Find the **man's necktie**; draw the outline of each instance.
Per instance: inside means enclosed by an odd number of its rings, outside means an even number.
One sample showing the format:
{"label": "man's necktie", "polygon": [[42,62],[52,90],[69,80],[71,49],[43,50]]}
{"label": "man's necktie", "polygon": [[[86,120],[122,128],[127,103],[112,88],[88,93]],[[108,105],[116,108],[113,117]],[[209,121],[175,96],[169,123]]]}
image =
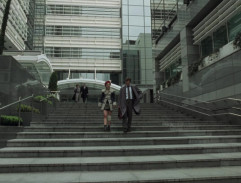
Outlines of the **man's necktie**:
{"label": "man's necktie", "polygon": [[130,94],[130,87],[128,85],[128,99],[131,99]]}

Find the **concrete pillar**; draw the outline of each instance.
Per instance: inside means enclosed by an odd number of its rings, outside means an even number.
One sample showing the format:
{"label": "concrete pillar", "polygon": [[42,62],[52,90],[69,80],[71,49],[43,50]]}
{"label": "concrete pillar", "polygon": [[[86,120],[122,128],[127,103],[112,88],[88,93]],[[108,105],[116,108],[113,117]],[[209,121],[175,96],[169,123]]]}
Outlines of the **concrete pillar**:
{"label": "concrete pillar", "polygon": [[189,91],[189,84],[188,67],[189,65],[194,62],[199,58],[199,46],[193,45],[193,33],[191,28],[187,27],[185,27],[180,33],[181,52],[182,63],[183,73],[183,92],[185,92]]}

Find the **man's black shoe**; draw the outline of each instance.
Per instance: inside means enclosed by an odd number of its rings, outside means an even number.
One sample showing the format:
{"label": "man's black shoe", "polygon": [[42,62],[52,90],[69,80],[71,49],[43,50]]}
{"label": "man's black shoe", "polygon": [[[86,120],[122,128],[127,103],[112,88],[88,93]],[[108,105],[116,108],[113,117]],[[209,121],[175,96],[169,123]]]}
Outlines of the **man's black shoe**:
{"label": "man's black shoe", "polygon": [[130,127],[129,129],[128,127],[127,132],[131,132],[132,131]]}
{"label": "man's black shoe", "polygon": [[128,132],[128,129],[124,129],[123,132],[126,133]]}
{"label": "man's black shoe", "polygon": [[110,131],[110,125],[108,125],[107,130],[108,131]]}

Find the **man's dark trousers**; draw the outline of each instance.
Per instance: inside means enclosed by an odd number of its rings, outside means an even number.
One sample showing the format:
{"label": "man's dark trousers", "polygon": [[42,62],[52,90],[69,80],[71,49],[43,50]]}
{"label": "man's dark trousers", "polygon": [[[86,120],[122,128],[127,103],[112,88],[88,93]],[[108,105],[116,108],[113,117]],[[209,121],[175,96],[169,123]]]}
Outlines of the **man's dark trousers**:
{"label": "man's dark trousers", "polygon": [[82,100],[83,98],[83,103],[87,103],[86,102],[87,97],[83,97]]}
{"label": "man's dark trousers", "polygon": [[123,117],[123,125],[124,131],[126,131],[130,130],[132,121],[132,116],[133,104],[133,100],[129,99],[127,100],[126,101],[126,111]]}

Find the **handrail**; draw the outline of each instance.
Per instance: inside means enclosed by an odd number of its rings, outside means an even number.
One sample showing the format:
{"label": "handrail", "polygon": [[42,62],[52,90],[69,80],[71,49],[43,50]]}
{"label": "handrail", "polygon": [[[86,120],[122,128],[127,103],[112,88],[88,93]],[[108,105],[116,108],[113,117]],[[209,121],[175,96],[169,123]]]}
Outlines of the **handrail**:
{"label": "handrail", "polygon": [[14,105],[27,100],[31,98],[33,98],[34,95],[32,95],[30,96],[23,99],[22,100],[20,96],[19,99],[19,100],[15,102],[8,104],[9,105],[4,106],[1,108],[0,109],[1,110],[5,109]]}
{"label": "handrail", "polygon": [[228,100],[241,102],[241,99],[230,98],[220,99],[214,100],[210,102],[206,101],[199,100],[185,97],[176,95],[169,94],[161,92],[158,94],[162,94],[175,97],[189,100],[196,102],[208,104],[213,104],[215,102],[223,101]]}
{"label": "handrail", "polygon": [[162,94],[175,97],[184,99],[191,100],[195,102],[206,103],[210,104],[210,102],[198,100],[190,98],[180,96],[176,95],[169,94],[161,92],[158,94]]}
{"label": "handrail", "polygon": [[[17,113],[18,119],[18,125],[20,128],[21,124],[21,112],[24,112],[22,111],[21,110],[21,103],[25,101],[30,99],[31,100],[30,103],[32,104],[30,104],[32,108],[30,112],[31,112],[31,119],[33,119],[33,114],[34,110],[32,109],[34,109],[33,104],[34,106],[34,94],[31,94],[33,95],[27,97],[23,99],[22,100],[20,96],[19,99],[19,100],[9,104],[0,108],[0,111],[8,108],[9,107],[13,106],[14,105],[18,105],[17,111],[18,115]],[[40,111],[40,117],[46,118],[48,114],[48,110],[44,110],[43,112],[43,102],[45,99],[39,101],[41,104],[41,109],[39,109]],[[54,104],[53,107],[54,105],[53,109],[55,108],[56,110],[56,105],[55,101],[51,101],[52,103],[50,104]],[[53,96],[47,96],[46,98],[48,99],[52,97]]]}
{"label": "handrail", "polygon": [[181,108],[187,109],[193,112],[196,112],[203,115],[211,117],[210,116],[212,115],[205,113],[201,112],[190,108],[188,107],[183,106],[170,102],[162,100],[164,102],[168,103],[172,105],[177,106]]}
{"label": "handrail", "polygon": [[[193,99],[185,97],[175,95],[167,94],[162,92],[158,94],[163,94],[167,96],[170,96],[184,99],[191,100],[197,102],[196,104],[202,104],[200,103],[215,105],[212,103],[216,102],[228,100],[241,101],[241,100],[237,99],[230,98],[224,99],[215,100],[211,102],[206,102]],[[165,99],[181,103],[185,105],[194,106],[192,107],[203,109],[201,110],[206,110],[214,112],[214,111],[227,110],[231,108],[234,108],[232,107],[228,107],[215,109],[211,109],[207,107],[205,108],[198,106],[190,104],[188,104],[184,102],[176,101],[172,99],[168,99],[168,98],[163,97],[161,98],[165,98]]]}
{"label": "handrail", "polygon": [[[208,108],[204,108],[199,106],[197,106],[190,104],[182,103],[184,105],[188,106],[192,106],[196,108],[202,109],[203,110],[210,111],[211,113],[212,110]],[[176,102],[178,101],[176,101],[172,99],[165,98],[167,100],[173,101]],[[163,98],[165,97],[161,97]],[[182,102],[179,102],[180,103]]]}
{"label": "handrail", "polygon": [[174,103],[162,100],[162,101],[178,107],[181,108],[186,109],[190,111],[198,113],[202,115],[204,115],[210,117],[221,116],[225,115],[229,115],[239,117],[241,118],[241,115],[233,113],[228,112],[228,113],[213,114],[209,114],[195,110],[188,107],[185,107]]}
{"label": "handrail", "polygon": [[[22,100],[20,96],[19,99],[19,100],[10,104],[7,105],[1,108],[0,109],[1,110],[5,109],[14,105],[17,104],[19,105],[18,114],[18,124],[19,128],[21,124],[20,123],[21,108],[20,110],[21,101],[22,102],[33,98],[34,95],[32,93],[32,95],[23,99]],[[33,111],[32,112],[33,114]]]}

